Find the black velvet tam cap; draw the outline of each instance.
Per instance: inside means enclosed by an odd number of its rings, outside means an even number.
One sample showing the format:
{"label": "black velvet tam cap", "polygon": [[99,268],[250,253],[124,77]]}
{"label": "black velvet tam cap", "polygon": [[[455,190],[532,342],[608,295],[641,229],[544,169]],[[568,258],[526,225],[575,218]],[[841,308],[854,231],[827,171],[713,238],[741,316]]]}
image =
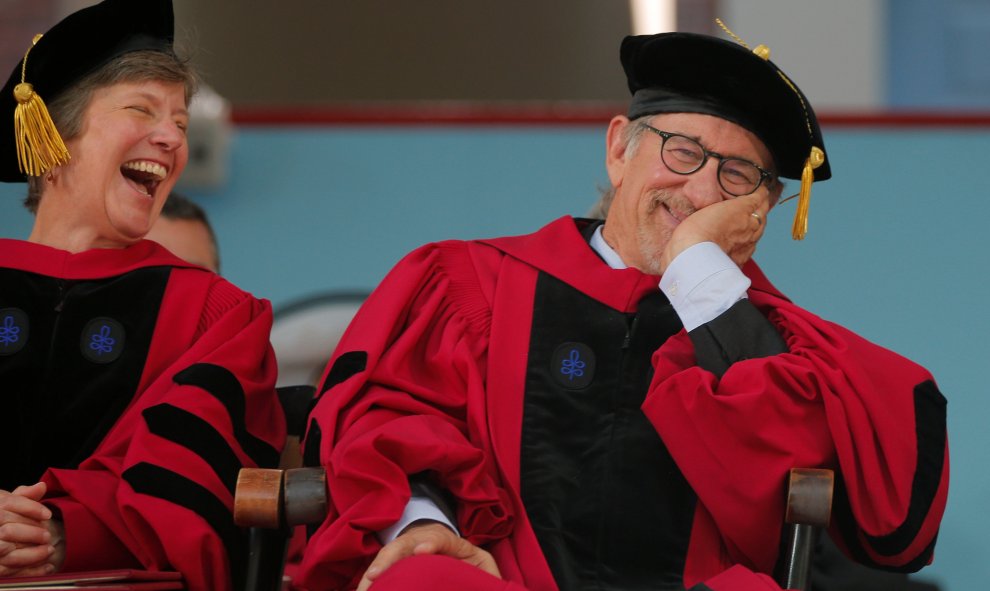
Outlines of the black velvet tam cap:
{"label": "black velvet tam cap", "polygon": [[13,91],[22,81],[31,85],[35,94],[48,104],[83,77],[123,54],[139,50],[150,50],[173,53],[174,18],[171,0],[106,0],[100,3],[72,13],[41,36],[14,68],[0,95],[0,182],[25,182],[26,176],[19,168],[17,142],[15,138],[15,108],[19,105]]}
{"label": "black velvet tam cap", "polygon": [[626,37],[622,42],[620,55],[632,96],[628,114],[629,119],[660,113],[689,112],[713,115],[733,122],[749,130],[762,140],[772,154],[779,175],[786,178],[800,179],[814,146],[821,151],[812,158],[821,158],[822,163],[812,170],[814,181],[829,179],[831,175],[818,122],[810,104],[795,84],[769,59],[769,50],[762,46],[753,51],[736,42],[692,33],[664,33],[655,35]]}

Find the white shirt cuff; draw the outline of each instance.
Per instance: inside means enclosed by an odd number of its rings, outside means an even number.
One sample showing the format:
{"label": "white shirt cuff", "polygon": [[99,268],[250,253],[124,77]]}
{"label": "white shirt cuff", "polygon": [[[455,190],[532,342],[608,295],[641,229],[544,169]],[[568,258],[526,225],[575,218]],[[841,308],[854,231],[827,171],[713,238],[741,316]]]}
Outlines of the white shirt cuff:
{"label": "white shirt cuff", "polygon": [[405,508],[401,517],[395,524],[377,533],[378,540],[384,545],[395,539],[405,527],[417,520],[427,519],[439,522],[447,526],[456,533],[460,535],[458,530],[432,500],[427,497],[412,496]]}
{"label": "white shirt cuff", "polygon": [[745,297],[751,282],[734,262],[714,242],[703,242],[687,248],[671,262],[660,281],[660,286],[683,323],[686,330],[690,331],[716,318]]}

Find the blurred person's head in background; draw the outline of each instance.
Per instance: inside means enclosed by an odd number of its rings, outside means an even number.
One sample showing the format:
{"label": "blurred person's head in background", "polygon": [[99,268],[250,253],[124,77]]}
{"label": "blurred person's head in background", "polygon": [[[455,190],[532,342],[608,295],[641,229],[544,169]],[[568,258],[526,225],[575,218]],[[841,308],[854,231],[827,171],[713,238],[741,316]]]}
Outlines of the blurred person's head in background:
{"label": "blurred person's head in background", "polygon": [[204,210],[197,204],[180,194],[173,191],[168,197],[162,209],[161,214],[145,238],[157,242],[182,259],[220,273],[220,263],[218,247],[215,235]]}

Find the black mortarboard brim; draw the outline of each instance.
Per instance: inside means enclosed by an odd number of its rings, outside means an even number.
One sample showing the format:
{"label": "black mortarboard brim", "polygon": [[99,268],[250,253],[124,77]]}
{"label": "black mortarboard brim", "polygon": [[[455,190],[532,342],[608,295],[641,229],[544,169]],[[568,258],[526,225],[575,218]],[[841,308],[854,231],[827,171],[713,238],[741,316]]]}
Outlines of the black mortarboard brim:
{"label": "black mortarboard brim", "polygon": [[629,119],[661,113],[690,112],[713,115],[733,122],[752,132],[765,144],[772,155],[778,174],[784,178],[802,179],[802,192],[793,234],[798,239],[803,238],[807,221],[807,206],[811,182],[830,178],[831,174],[818,121],[810,104],[799,89],[768,57],[769,52],[763,45],[752,51],[738,43],[709,36],[689,33],[665,33],[655,35],[626,37],[622,42],[620,55],[632,96],[628,114]]}
{"label": "black mortarboard brim", "polygon": [[173,53],[174,18],[171,0],[106,0],[100,3],[72,13],[39,38],[13,70],[0,95],[0,182],[25,182],[26,174],[20,170],[15,128],[15,113],[18,103],[14,96],[14,89],[23,81],[33,86],[34,94],[49,103],[83,77],[123,54],[140,50],[150,50]]}

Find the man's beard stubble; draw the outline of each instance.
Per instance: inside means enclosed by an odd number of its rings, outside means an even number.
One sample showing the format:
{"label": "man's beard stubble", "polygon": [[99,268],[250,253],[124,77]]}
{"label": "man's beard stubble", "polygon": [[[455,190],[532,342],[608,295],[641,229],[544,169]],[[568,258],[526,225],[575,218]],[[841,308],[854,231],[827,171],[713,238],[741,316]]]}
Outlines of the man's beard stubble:
{"label": "man's beard stubble", "polygon": [[660,207],[665,204],[672,211],[689,215],[696,210],[686,198],[679,198],[675,200],[675,194],[665,189],[655,189],[648,194],[649,200],[646,211],[648,220],[653,220],[653,224],[640,224],[637,228],[637,241],[642,261],[646,268],[640,270],[648,274],[657,275],[662,275],[661,256],[677,226],[656,221],[654,217]]}

